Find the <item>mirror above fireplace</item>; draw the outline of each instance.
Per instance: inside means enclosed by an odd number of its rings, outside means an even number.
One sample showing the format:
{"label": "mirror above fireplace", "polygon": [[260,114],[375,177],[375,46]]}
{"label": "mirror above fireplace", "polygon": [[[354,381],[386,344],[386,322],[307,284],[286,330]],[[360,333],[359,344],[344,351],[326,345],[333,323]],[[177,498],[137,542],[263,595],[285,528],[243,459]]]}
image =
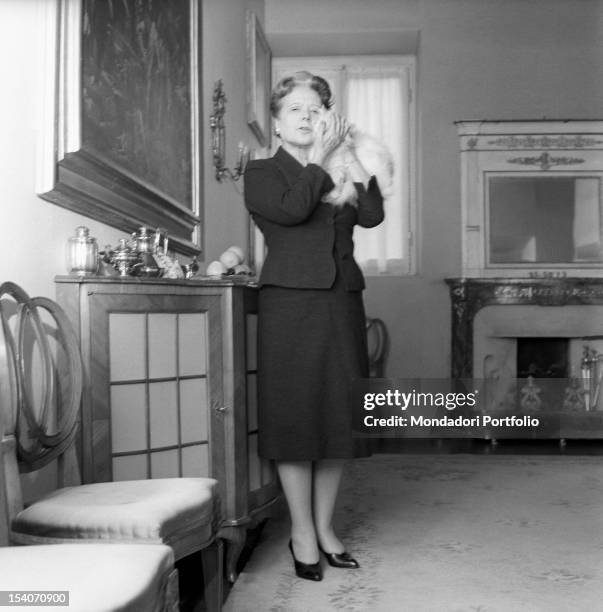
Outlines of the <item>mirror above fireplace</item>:
{"label": "mirror above fireplace", "polygon": [[487,221],[486,226],[487,250],[487,264],[492,265],[544,265],[601,264],[603,260],[603,248],[601,232],[601,178],[590,176],[500,176],[496,174],[487,176]]}
{"label": "mirror above fireplace", "polygon": [[463,277],[603,277],[603,121],[540,121],[468,121],[456,122],[460,142],[463,243]]}

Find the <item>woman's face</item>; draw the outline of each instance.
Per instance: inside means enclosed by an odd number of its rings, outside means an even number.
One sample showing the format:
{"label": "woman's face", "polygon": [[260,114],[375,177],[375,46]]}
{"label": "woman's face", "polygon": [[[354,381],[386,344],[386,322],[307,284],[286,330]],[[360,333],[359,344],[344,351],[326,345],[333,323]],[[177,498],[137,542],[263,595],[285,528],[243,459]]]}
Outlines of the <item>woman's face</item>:
{"label": "woman's face", "polygon": [[283,144],[293,147],[308,147],[312,145],[314,140],[314,128],[317,122],[322,115],[323,109],[319,94],[313,89],[306,86],[298,86],[282,99],[279,112],[275,122],[275,128],[280,134]]}

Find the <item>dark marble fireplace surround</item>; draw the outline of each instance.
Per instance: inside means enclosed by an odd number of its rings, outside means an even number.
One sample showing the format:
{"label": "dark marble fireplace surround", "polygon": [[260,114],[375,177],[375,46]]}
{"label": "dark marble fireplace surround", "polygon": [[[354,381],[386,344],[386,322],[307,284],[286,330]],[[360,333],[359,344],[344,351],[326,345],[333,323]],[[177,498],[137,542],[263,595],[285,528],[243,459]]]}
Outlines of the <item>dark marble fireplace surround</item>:
{"label": "dark marble fireplace surround", "polygon": [[[603,278],[587,277],[562,278],[454,278],[446,279],[450,292],[452,311],[452,346],[451,375],[453,379],[472,378],[474,374],[474,358],[473,333],[475,315],[483,308],[492,305],[530,305],[556,307],[587,305],[603,305]],[[563,335],[563,330],[551,330],[551,336]],[[602,318],[600,335],[603,335],[603,320]]]}

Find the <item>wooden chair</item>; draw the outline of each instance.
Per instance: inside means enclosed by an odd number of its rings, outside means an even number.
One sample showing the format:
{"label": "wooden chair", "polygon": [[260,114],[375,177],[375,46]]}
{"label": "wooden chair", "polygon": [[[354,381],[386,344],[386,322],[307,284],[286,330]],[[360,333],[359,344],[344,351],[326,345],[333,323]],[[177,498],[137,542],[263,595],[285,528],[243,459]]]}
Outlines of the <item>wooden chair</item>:
{"label": "wooden chair", "polygon": [[19,478],[15,471],[5,469],[5,459],[12,460],[17,439],[4,433],[5,428],[14,429],[11,419],[17,412],[11,407],[16,399],[17,385],[15,375],[17,366],[10,355],[0,326],[0,400],[4,409],[0,411],[0,527],[0,590],[16,593],[34,591],[58,591],[56,602],[60,603],[67,596],[70,608],[85,611],[109,611],[114,610],[172,612],[178,611],[178,573],[174,566],[174,552],[166,545],[155,546],[100,544],[78,544],[19,546],[9,547],[9,517],[6,475]]}
{"label": "wooden chair", "polygon": [[[83,376],[78,344],[73,328],[60,307],[48,298],[31,298],[15,283],[0,284],[0,381],[0,398],[4,424],[2,444],[8,524],[6,529],[10,543],[24,545],[79,543],[146,544],[169,545],[176,561],[196,551],[201,551],[206,605],[209,612],[222,609],[222,546],[217,534],[220,517],[216,481],[209,478],[174,478],[98,483],[81,486],[75,451]],[[58,468],[59,487],[24,509],[19,473],[40,469],[55,460]]]}

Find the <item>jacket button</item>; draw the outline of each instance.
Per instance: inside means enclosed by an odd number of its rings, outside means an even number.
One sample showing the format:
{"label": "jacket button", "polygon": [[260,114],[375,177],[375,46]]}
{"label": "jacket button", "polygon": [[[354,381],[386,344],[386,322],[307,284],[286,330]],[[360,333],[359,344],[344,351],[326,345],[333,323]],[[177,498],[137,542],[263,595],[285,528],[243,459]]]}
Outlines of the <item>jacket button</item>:
{"label": "jacket button", "polygon": [[327,219],[327,224],[332,225],[334,224],[334,219],[331,217]]}

